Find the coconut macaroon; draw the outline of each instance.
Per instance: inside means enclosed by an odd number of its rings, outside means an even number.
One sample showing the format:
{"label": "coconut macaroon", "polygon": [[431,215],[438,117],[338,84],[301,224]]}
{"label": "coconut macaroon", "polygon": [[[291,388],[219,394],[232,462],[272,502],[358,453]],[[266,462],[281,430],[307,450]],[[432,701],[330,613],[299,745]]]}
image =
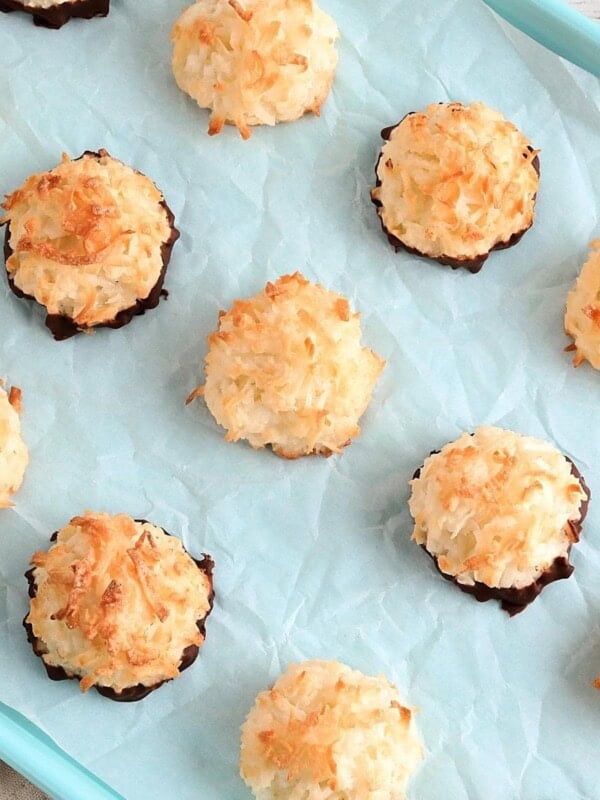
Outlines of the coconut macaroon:
{"label": "coconut macaroon", "polygon": [[65,339],[81,331],[90,331],[97,327],[121,327],[138,315],[158,304],[172,247],[179,235],[174,226],[174,218],[158,188],[144,175],[101,150],[87,153],[74,161],[64,154],[61,165],[47,172],[33,175],[1,204],[6,212],[0,223],[7,223],[5,242],[6,269],[10,287],[17,296],[36,300],[47,309],[46,325],[57,339]]}
{"label": "coconut macaroon", "polygon": [[167,681],[177,677],[194,662],[205,639],[205,622],[213,604],[212,561],[207,555],[199,562],[186,553],[180,540],[148,522],[123,515],[86,512],[83,516],[74,518],[52,538],[53,544],[47,552],[36,552],[30,560],[34,567],[26,574],[30,585],[30,611],[23,622],[35,653],[42,659],[50,679],[78,678],[83,692],[93,687],[111,699],[125,701],[139,700]]}
{"label": "coconut macaroon", "polygon": [[13,386],[7,394],[0,382],[0,508],[7,508],[13,505],[11,498],[21,486],[29,460],[28,451],[21,434],[20,417],[22,406],[22,394],[20,389]]}
{"label": "coconut macaroon", "polygon": [[90,19],[96,16],[108,16],[110,0],[67,0],[63,2],[55,2],[55,0],[0,0],[0,12],[23,11],[31,15],[35,25],[53,29],[59,29],[72,18]]}
{"label": "coconut macaroon", "polygon": [[503,608],[513,615],[525,609],[549,582],[570,576],[574,569],[568,560],[571,546],[578,541],[590,494],[582,477],[573,463],[547,442],[495,427],[479,427],[472,436],[467,433],[428,457],[411,482],[410,512],[415,521],[413,539],[430,554],[443,576],[455,582],[459,588],[481,600],[500,599]]}
{"label": "coconut macaroon", "polygon": [[270,445],[277,455],[291,459],[306,455],[339,453],[360,431],[358,422],[369,402],[376,382],[385,362],[371,350],[361,346],[360,314],[352,312],[346,298],[306,279],[299,273],[282,277],[248,300],[236,300],[230,310],[221,314],[218,329],[207,338],[210,348],[205,360],[205,384],[192,392],[187,402],[202,394],[217,423],[227,429],[227,441],[247,440],[255,449]]}
{"label": "coconut macaroon", "polygon": [[413,710],[407,707],[395,686],[384,677],[369,677],[338,662],[313,660],[291,665],[269,690],[260,693],[242,728],[240,773],[258,800],[404,800],[407,782],[423,758],[423,748],[413,720]]}
{"label": "coconut macaroon", "polygon": [[566,310],[564,324],[566,333],[575,341],[566,349],[574,352],[574,365],[578,366],[586,360],[596,369],[600,369],[600,238],[591,243],[591,252],[567,298]]}
{"label": "coconut macaroon", "polygon": [[509,247],[517,242],[533,223],[535,203],[539,180],[538,152],[521,132],[498,112],[479,102],[466,106],[459,103],[430,104],[424,111],[407,114],[398,125],[381,131],[385,141],[376,168],[377,184],[371,195],[390,243],[396,248],[427,257],[454,268],[463,267],[474,273],[479,271],[492,250]]}
{"label": "coconut macaroon", "polygon": [[245,140],[250,137],[250,126],[296,120],[310,110],[317,116],[330,91],[338,59],[335,43],[339,31],[333,19],[319,8],[314,0],[199,0],[186,9],[174,26],[171,35],[174,43],[172,66],[177,85],[201,106],[212,110],[208,132],[212,135],[220,132],[225,124],[235,124]]}

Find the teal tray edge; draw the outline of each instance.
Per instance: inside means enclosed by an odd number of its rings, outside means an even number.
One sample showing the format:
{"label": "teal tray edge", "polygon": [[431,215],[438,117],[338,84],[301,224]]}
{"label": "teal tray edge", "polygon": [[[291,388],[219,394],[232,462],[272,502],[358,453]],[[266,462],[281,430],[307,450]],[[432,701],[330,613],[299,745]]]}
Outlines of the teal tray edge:
{"label": "teal tray edge", "polygon": [[45,734],[23,716],[4,704],[0,702],[0,758],[28,779],[55,800],[124,800],[124,798],[63,751]]}
{"label": "teal tray edge", "polygon": [[582,14],[562,0],[484,0],[488,6],[521,31],[552,51],[594,75],[600,78],[600,25]]}

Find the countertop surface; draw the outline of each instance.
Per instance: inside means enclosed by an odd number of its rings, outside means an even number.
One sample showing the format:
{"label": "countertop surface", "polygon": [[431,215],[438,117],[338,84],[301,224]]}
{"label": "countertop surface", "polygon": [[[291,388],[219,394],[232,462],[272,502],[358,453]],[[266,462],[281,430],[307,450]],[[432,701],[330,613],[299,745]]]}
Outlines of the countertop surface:
{"label": "countertop surface", "polygon": [[[0,800],[49,800],[45,796],[23,778],[0,761]],[[593,18],[600,20],[600,0],[568,0],[570,4],[582,12]]]}
{"label": "countertop surface", "polygon": [[600,19],[600,0],[569,0],[570,5],[571,5],[587,15],[596,19]]}
{"label": "countertop surface", "polygon": [[1,800],[46,800],[46,796],[29,783],[23,778],[0,761],[0,796]]}

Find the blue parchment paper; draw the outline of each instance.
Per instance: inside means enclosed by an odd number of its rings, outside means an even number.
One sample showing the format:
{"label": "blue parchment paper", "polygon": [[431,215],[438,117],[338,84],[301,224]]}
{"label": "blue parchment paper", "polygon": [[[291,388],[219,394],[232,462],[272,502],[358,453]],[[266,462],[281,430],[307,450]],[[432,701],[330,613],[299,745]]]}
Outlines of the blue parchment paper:
{"label": "blue parchment paper", "polygon": [[[321,0],[341,28],[339,69],[322,117],[255,131],[247,143],[232,128],[212,139],[205,134],[209,116],[178,90],[171,76],[169,30],[183,6],[176,2],[114,0],[108,19],[71,23],[58,32],[36,29],[24,15],[0,16],[0,192],[11,192],[30,174],[58,164],[61,154],[102,147],[149,175],[161,187],[182,231],[167,276],[168,302],[124,328],[56,343],[44,327],[41,313],[0,285],[0,374],[24,390],[23,428],[32,460],[14,510],[0,511],[0,698],[43,728],[65,749],[131,800],[242,800],[250,796],[237,774],[239,727],[256,694],[295,659],[336,658],[368,673],[386,673],[419,709],[418,722],[427,747],[427,759],[411,784],[411,797],[427,800],[596,800],[600,791],[600,695],[590,685],[600,670],[600,427],[597,423],[600,375],[587,366],[573,369],[561,325],[566,293],[586,256],[588,242],[600,234],[600,85],[507,27],[476,0]],[[92,692],[82,696],[75,682],[51,684],[26,641],[20,622],[27,610],[25,572],[31,552],[47,545],[49,534],[85,508],[142,516],[179,535],[192,553],[211,552],[216,562],[216,605],[207,627],[207,642],[195,667],[139,704],[119,706]],[[200,401],[186,409],[185,397],[201,380],[201,362],[219,310],[259,290],[267,280],[297,269],[348,296],[362,314],[365,342],[389,361],[363,423],[363,435],[340,457],[289,462],[227,442]],[[512,620],[493,603],[479,604],[440,578],[426,555],[410,541],[407,481],[429,451],[484,422],[547,438],[575,460],[597,497],[574,555],[575,575],[550,587],[526,612]],[[517,123],[541,151],[542,175],[536,224],[516,248],[493,254],[479,275],[457,272],[391,251],[369,199],[381,128],[432,101],[483,100]]]}

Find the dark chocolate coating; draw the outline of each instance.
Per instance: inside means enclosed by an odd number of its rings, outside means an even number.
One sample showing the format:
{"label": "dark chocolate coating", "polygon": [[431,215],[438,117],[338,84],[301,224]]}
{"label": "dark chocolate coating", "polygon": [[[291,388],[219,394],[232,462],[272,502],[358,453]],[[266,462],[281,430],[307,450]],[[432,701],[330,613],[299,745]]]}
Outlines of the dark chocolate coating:
{"label": "dark chocolate coating", "polygon": [[[508,248],[518,243],[530,227],[532,223],[524,229],[513,234],[507,241],[498,243],[483,255],[470,259],[462,259],[444,255],[437,257],[431,256],[407,245],[387,229],[379,210],[383,204],[371,194],[371,200],[378,210],[381,226],[389,241],[396,251],[403,250],[414,255],[432,260],[455,269],[464,268],[473,274],[478,273],[489,256],[491,252]],[[384,128],[381,132],[381,138],[387,141],[395,129],[402,121],[415,112],[411,112],[404,116],[397,125]],[[381,187],[381,181],[378,174],[378,168],[383,155],[382,150],[375,166],[376,188]],[[539,177],[540,174],[540,163],[537,154],[531,163]],[[528,147],[530,152],[534,148]],[[535,204],[536,196],[533,197]]]}
{"label": "dark chocolate coating", "polygon": [[[134,702],[142,699],[172,679],[167,679],[150,686],[139,684],[125,688],[122,692],[118,693],[110,687],[94,685],[99,694],[109,699],[121,702]],[[28,614],[23,621],[23,625],[26,631],[28,641],[32,646],[35,655],[41,658],[49,678],[54,681],[77,679],[81,676],[68,674],[62,667],[49,665],[44,661],[43,656],[46,651],[41,641],[35,636],[32,626],[27,620]],[[215,595],[212,576],[214,567],[214,563],[210,555],[204,554],[202,559],[196,559],[190,556],[199,569],[210,579],[209,610],[196,624],[204,639],[206,634],[206,621],[213,608]],[[179,670],[180,674],[194,663],[199,653],[199,647],[195,645],[190,645],[183,650]],[[24,573],[28,583],[28,593],[30,598],[35,598],[37,591],[34,576],[34,567]],[[54,532],[49,541],[56,542],[58,532]],[[139,519],[135,521],[144,524],[147,520]],[[172,534],[162,529],[168,536]]]}
{"label": "dark chocolate coating", "polygon": [[0,0],[0,11],[7,13],[15,11],[22,11],[32,15],[34,24],[51,29],[59,29],[72,18],[90,19],[96,16],[106,17],[109,12],[110,0],[73,0],[59,3],[48,8],[34,8],[16,0]]}
{"label": "dark chocolate coating", "polygon": [[[163,207],[167,215],[167,219],[170,229],[170,236],[161,246],[161,256],[163,265],[157,281],[146,298],[137,300],[134,305],[119,312],[114,319],[92,326],[79,325],[71,318],[63,315],[47,314],[44,325],[52,332],[55,340],[60,341],[67,339],[81,332],[98,328],[106,328],[118,329],[129,323],[134,316],[143,315],[146,310],[155,308],[158,304],[161,296],[167,296],[167,292],[162,289],[173,246],[180,235],[174,224],[174,214],[163,199],[159,205]],[[14,281],[6,270],[9,287],[17,297],[36,301],[34,297],[25,293],[15,285]],[[13,252],[10,246],[10,222],[6,228],[4,246],[4,256],[6,263]],[[79,159],[86,155],[91,155],[97,158],[109,155],[107,151],[102,150],[97,152],[93,151],[85,151]]]}
{"label": "dark chocolate coating", "polygon": [[[476,581],[473,585],[466,585],[458,581],[456,577],[443,572],[439,565],[437,556],[428,551],[425,545],[420,545],[434,562],[439,573],[446,579],[453,583],[462,591],[473,596],[481,603],[491,599],[500,600],[502,608],[512,617],[524,610],[541,592],[545,586],[552,582],[570,577],[574,570],[574,566],[569,563],[568,558],[572,544],[568,549],[567,558],[559,557],[540,575],[538,579],[528,586],[520,588],[503,587],[491,587],[486,584]],[[568,521],[575,542],[579,541],[582,525],[588,510],[591,493],[583,477],[578,469],[568,456],[564,456],[571,465],[571,472],[580,484],[586,496],[581,502],[579,509],[581,515],[577,521]],[[422,466],[414,472],[413,479],[419,478]],[[430,452],[430,455],[438,454],[438,450]]]}

